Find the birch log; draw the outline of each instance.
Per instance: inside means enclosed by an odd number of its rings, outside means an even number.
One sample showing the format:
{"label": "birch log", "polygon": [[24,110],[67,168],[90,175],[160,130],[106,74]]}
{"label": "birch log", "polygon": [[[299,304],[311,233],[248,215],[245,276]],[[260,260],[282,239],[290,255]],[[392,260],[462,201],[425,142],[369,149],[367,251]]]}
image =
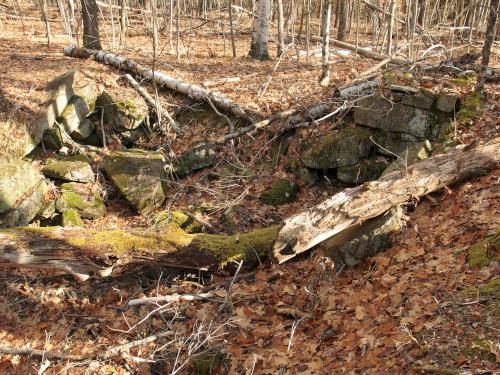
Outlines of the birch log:
{"label": "birch log", "polygon": [[123,58],[115,54],[103,51],[83,50],[76,47],[65,47],[63,51],[65,55],[72,57],[79,57],[83,55],[90,55],[97,61],[123,70],[129,73],[140,76],[146,79],[155,81],[158,86],[164,87],[188,96],[198,101],[210,103],[219,109],[251,122],[257,120],[260,116],[245,109],[230,99],[220,94],[205,89],[197,85],[188,83],[172,77],[162,72],[156,71],[153,73],[152,69],[141,65],[133,60]]}
{"label": "birch log", "polygon": [[382,214],[391,208],[455,183],[483,174],[499,166],[500,156],[500,136],[489,142],[475,147],[454,150],[449,153],[432,157],[410,167],[405,171],[395,171],[378,180],[350,189],[345,190],[306,211],[286,219],[282,226],[274,226],[231,236],[215,234],[189,234],[172,224],[160,230],[135,229],[129,230],[98,230],[94,229],[49,227],[43,228],[23,227],[0,230],[0,266],[10,267],[55,268],[72,274],[84,281],[93,273],[102,276],[110,274],[113,268],[119,270],[147,264],[192,267],[206,267],[216,270],[234,261],[244,260],[246,266],[256,265],[272,254],[280,263],[284,262],[347,229]]}

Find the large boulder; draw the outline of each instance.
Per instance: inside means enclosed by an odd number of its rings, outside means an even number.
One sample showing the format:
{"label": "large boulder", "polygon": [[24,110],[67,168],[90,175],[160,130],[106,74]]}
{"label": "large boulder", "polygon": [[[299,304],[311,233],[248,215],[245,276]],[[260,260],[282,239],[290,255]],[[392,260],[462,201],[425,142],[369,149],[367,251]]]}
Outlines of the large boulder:
{"label": "large boulder", "polygon": [[92,219],[96,219],[104,216],[106,212],[106,207],[103,200],[96,189],[94,184],[86,184],[71,182],[61,184],[61,194],[56,203],[56,207],[59,212],[63,213],[69,209],[75,209],[82,218]]}
{"label": "large boulder", "polygon": [[41,174],[30,164],[24,161],[18,160],[5,163],[0,163],[0,227],[20,226],[25,225],[32,221],[45,206],[48,199],[48,194],[49,188],[46,182],[42,178]]}
{"label": "large boulder", "polygon": [[306,167],[317,169],[326,169],[335,168],[352,165],[367,157],[374,146],[373,142],[370,140],[371,134],[369,130],[358,127],[356,128],[347,128],[337,132],[329,134],[322,139],[319,143],[309,148],[302,156],[302,160]]}
{"label": "large boulder", "polygon": [[379,96],[372,96],[359,101],[353,113],[355,123],[373,128],[379,129],[390,132],[397,132],[409,134],[420,139],[430,139],[436,132],[434,128],[439,125],[435,114],[428,110],[400,103],[394,103],[386,98]]}
{"label": "large boulder", "polygon": [[217,153],[214,147],[209,142],[203,142],[196,145],[180,155],[177,159],[174,165],[174,173],[178,176],[182,177],[190,173],[213,165],[217,160]]}
{"label": "large boulder", "polygon": [[121,90],[115,93],[111,90],[104,90],[99,96],[95,105],[102,111],[102,116],[104,123],[119,132],[133,130],[140,126],[144,120],[148,117],[149,109],[144,99],[137,93],[133,90]]}
{"label": "large boulder", "polygon": [[81,155],[69,156],[60,156],[58,155],[53,157],[48,158],[45,165],[42,170],[43,174],[48,177],[67,181],[80,182],[86,183],[95,181],[94,173],[85,156]]}
{"label": "large boulder", "polygon": [[117,151],[112,153],[104,158],[104,170],[106,174],[131,206],[141,214],[147,214],[160,207],[163,203],[166,197],[166,175],[164,171],[164,161],[162,153],[146,151],[138,149],[132,149],[125,151]]}
{"label": "large boulder", "polygon": [[402,208],[398,207],[388,211],[383,215],[350,228],[324,242],[321,246],[324,254],[334,260],[335,268],[338,269],[344,266],[353,266],[357,264],[367,257],[376,255],[379,252],[391,246],[391,235],[401,229]]}
{"label": "large boulder", "polygon": [[353,184],[360,184],[365,182],[374,180],[378,179],[388,164],[382,161],[375,160],[369,159],[365,159],[354,165],[350,166],[339,167],[337,170],[337,179],[343,182]]}

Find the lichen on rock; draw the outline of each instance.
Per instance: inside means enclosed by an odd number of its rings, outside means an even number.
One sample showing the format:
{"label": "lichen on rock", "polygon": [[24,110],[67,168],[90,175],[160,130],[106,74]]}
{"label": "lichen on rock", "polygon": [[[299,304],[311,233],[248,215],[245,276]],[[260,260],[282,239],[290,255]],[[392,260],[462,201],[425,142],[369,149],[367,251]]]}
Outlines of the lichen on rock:
{"label": "lichen on rock", "polygon": [[201,142],[180,155],[177,160],[173,168],[176,175],[180,176],[184,176],[190,173],[212,165],[216,163],[217,157],[217,153],[214,147],[210,143],[206,142]]}
{"label": "lichen on rock", "polygon": [[271,205],[280,205],[288,203],[294,201],[299,189],[298,185],[294,182],[286,179],[280,178],[275,181],[270,189],[265,192],[261,194],[260,199],[263,203]]}
{"label": "lichen on rock", "polygon": [[149,111],[147,104],[139,94],[132,90],[122,90],[118,93],[115,93],[110,90],[104,90],[98,98],[95,106],[101,110],[104,122],[112,127],[115,131],[126,131],[134,129],[140,126],[143,121],[148,117]]}
{"label": "lichen on rock", "polygon": [[84,225],[82,220],[77,210],[73,208],[68,208],[70,209],[65,210],[62,215],[62,226],[65,227],[83,227]]}
{"label": "lichen on rock", "polygon": [[104,171],[122,195],[133,208],[142,214],[147,214],[160,207],[163,203],[166,197],[166,175],[164,169],[164,160],[162,154],[158,152],[154,152],[137,149],[131,149],[124,151],[116,151],[104,157]]}
{"label": "lichen on rock", "polygon": [[477,267],[481,268],[489,265],[492,260],[500,261],[500,255],[495,255],[500,247],[500,231],[497,231],[494,235],[489,236],[482,240],[478,241],[469,247],[467,258],[467,262],[470,267]]}
{"label": "lichen on rock", "polygon": [[81,155],[67,156],[62,156],[56,155],[56,156],[48,158],[45,165],[42,170],[45,176],[52,178],[68,181],[81,182],[85,183],[90,182],[94,182],[95,178],[92,169],[85,156]]}
{"label": "lichen on rock", "polygon": [[72,182],[61,184],[61,194],[56,203],[57,210],[62,213],[69,209],[75,209],[81,217],[89,219],[96,219],[105,215],[106,211],[106,207],[103,200],[93,188],[93,184],[85,184]]}

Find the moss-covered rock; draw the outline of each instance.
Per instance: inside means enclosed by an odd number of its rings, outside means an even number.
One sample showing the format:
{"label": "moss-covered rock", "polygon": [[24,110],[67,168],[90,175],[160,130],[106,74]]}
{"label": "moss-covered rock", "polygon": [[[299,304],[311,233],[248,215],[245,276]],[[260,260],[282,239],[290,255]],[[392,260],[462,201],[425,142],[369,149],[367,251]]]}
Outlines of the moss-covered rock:
{"label": "moss-covered rock", "polygon": [[371,150],[374,146],[370,139],[371,133],[369,130],[358,127],[356,128],[347,128],[340,131],[326,135],[319,143],[306,150],[302,156],[302,160],[306,167],[316,169],[325,169],[336,168],[355,164],[364,158],[368,156]]}
{"label": "moss-covered rock", "polygon": [[104,123],[107,124],[117,131],[125,131],[135,129],[140,126],[143,121],[148,117],[149,110],[147,104],[139,94],[132,90],[122,90],[116,93],[106,89],[97,99],[96,105],[102,112]]}
{"label": "moss-covered rock", "polygon": [[392,172],[397,171],[406,171],[406,168],[418,162],[427,158],[431,155],[432,149],[432,145],[427,139],[426,141],[415,143],[409,144],[407,148],[397,154],[398,158],[391,163],[383,172],[382,175],[385,175]]}
{"label": "moss-covered rock", "polygon": [[319,177],[318,173],[316,170],[305,167],[300,161],[296,160],[291,160],[286,163],[285,167],[289,172],[293,173],[296,177],[304,182],[308,186],[312,186],[318,181]]}
{"label": "moss-covered rock", "polygon": [[81,217],[89,219],[96,219],[105,215],[106,209],[104,201],[94,190],[93,184],[84,184],[72,182],[68,183],[61,184],[61,194],[56,203],[57,210],[62,213],[69,209],[75,209]]}
{"label": "moss-covered rock", "polygon": [[104,171],[122,195],[133,208],[142,214],[147,214],[160,207],[163,203],[166,197],[166,175],[164,171],[164,161],[161,153],[147,151],[136,149],[132,149],[124,151],[117,151],[112,153],[104,158]]}
{"label": "moss-covered rock", "polygon": [[337,179],[343,182],[353,184],[358,184],[378,179],[388,164],[377,160],[367,159],[368,160],[363,160],[358,163],[354,165],[350,166],[339,167],[337,170]]}
{"label": "moss-covered rock", "polygon": [[261,194],[260,199],[263,203],[271,205],[280,205],[288,203],[294,201],[299,189],[298,185],[294,182],[290,181],[286,179],[278,178],[273,184],[271,188],[267,191]]}
{"label": "moss-covered rock", "polygon": [[48,158],[45,165],[42,170],[43,174],[48,177],[68,181],[81,182],[86,183],[95,181],[94,173],[85,156],[81,155],[69,156],[58,156]]}
{"label": "moss-covered rock", "polygon": [[4,162],[11,160],[17,160],[28,154],[36,147],[37,143],[31,138],[29,125],[19,122],[18,122],[11,118],[11,115],[6,113],[5,116],[6,120],[3,120],[1,110],[0,113],[0,160]]}
{"label": "moss-covered rock", "polygon": [[0,214],[4,213],[16,207],[22,201],[23,197],[30,195],[33,190],[40,182],[42,178],[41,174],[30,163],[20,160],[13,160],[9,162],[0,162]]}
{"label": "moss-covered rock", "polygon": [[58,127],[53,127],[51,128],[46,130],[43,135],[43,140],[42,138],[44,148],[45,148],[53,150],[57,150],[61,149],[64,145],[64,140],[61,131]]}
{"label": "moss-covered rock", "polygon": [[481,115],[481,103],[479,95],[476,93],[469,93],[464,99],[462,103],[461,108],[457,115],[457,121],[469,121],[475,119]]}
{"label": "moss-covered rock", "polygon": [[204,226],[203,224],[190,215],[188,215],[181,211],[175,210],[171,211],[165,211],[160,213],[155,217],[154,222],[156,226],[163,226],[172,223],[176,224],[185,231],[189,233],[199,233],[203,232]]}
{"label": "moss-covered rock", "polygon": [[24,195],[20,201],[16,202],[16,205],[8,211],[0,215],[0,228],[18,226],[23,226],[29,224],[34,219],[47,203],[49,196],[49,186],[44,180],[40,180],[37,184]]}
{"label": "moss-covered rock", "polygon": [[353,266],[357,264],[367,257],[376,255],[379,252],[391,246],[391,235],[401,229],[402,208],[398,207],[392,209],[383,215],[350,228],[324,242],[321,246],[324,254],[333,259],[336,268],[342,267],[342,265]]}
{"label": "moss-covered rock", "polygon": [[455,93],[440,93],[436,102],[436,109],[443,112],[450,113],[454,113],[456,110],[458,106],[459,102],[459,95]]}
{"label": "moss-covered rock", "polygon": [[199,170],[206,167],[211,166],[217,161],[217,153],[214,147],[210,143],[206,142],[201,143],[196,145],[180,155],[177,160],[174,166],[174,172],[179,176],[184,176],[194,171]]}
{"label": "moss-covered rock", "polygon": [[63,227],[83,227],[84,225],[82,220],[77,210],[72,208],[68,208],[70,209],[65,210],[62,215],[62,223],[61,223]]}
{"label": "moss-covered rock", "polygon": [[472,267],[484,267],[489,265],[492,260],[500,260],[500,256],[495,255],[500,247],[500,231],[497,231],[496,233],[481,240],[475,243],[469,247],[467,258],[467,263]]}

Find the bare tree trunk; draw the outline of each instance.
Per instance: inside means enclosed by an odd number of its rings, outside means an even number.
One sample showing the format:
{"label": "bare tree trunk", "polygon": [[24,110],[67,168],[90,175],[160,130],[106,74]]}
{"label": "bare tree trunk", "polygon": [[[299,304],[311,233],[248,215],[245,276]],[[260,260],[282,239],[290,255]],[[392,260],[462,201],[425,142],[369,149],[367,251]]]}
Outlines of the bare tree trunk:
{"label": "bare tree trunk", "polygon": [[95,50],[101,50],[102,48],[100,40],[99,32],[98,11],[98,7],[95,0],[81,0],[82,9],[83,31],[83,44],[84,48]]}
{"label": "bare tree trunk", "polygon": [[322,27],[322,35],[323,39],[322,50],[322,74],[320,80],[320,86],[324,87],[328,87],[330,77],[328,61],[329,57],[329,50],[330,28],[331,6],[331,0],[326,0],[324,11]]}
{"label": "bare tree trunk", "polygon": [[395,0],[391,0],[390,5],[389,3],[389,8],[388,25],[387,45],[386,52],[387,55],[391,55],[392,51],[393,31],[394,27],[395,7]]}
{"label": "bare tree trunk", "polygon": [[418,24],[423,28],[427,27],[426,26],[426,14],[427,4],[427,0],[420,0],[420,8],[418,18]]}
{"label": "bare tree trunk", "polygon": [[159,45],[158,35],[157,18],[157,5],[156,0],[151,0],[150,3],[151,16],[152,32],[152,37],[153,41],[154,49],[157,49]]}
{"label": "bare tree trunk", "polygon": [[235,35],[233,23],[232,3],[232,0],[228,0],[229,21],[230,25],[230,32],[231,38],[232,52],[233,58],[236,58],[237,54],[236,49],[235,39]]}
{"label": "bare tree trunk", "polygon": [[250,52],[250,56],[259,60],[267,60],[271,59],[268,50],[269,26],[270,4],[270,0],[255,0],[255,13],[253,21],[253,27],[251,47]]}
{"label": "bare tree trunk", "polygon": [[346,38],[347,27],[347,23],[348,9],[347,0],[338,0],[340,9],[339,10],[339,17],[338,28],[337,39],[343,42]]}
{"label": "bare tree trunk", "polygon": [[119,42],[122,47],[126,46],[125,45],[126,36],[127,28],[126,20],[127,16],[127,8],[126,10],[127,5],[127,1],[125,0],[119,0],[120,2],[120,7],[119,11],[120,19],[120,37]]}
{"label": "bare tree trunk", "polygon": [[278,12],[278,48],[277,53],[278,57],[282,55],[284,51],[285,46],[284,45],[284,21],[283,8],[283,4],[282,0],[277,0]]}
{"label": "bare tree trunk", "polygon": [[489,11],[489,15],[486,32],[484,46],[483,44],[482,55],[481,70],[480,74],[476,88],[476,92],[483,96],[484,90],[484,86],[485,78],[487,71],[490,59],[491,48],[495,37],[496,31],[499,8],[499,0],[491,0],[490,5]]}
{"label": "bare tree trunk", "polygon": [[47,44],[50,47],[52,40],[52,36],[51,32],[50,25],[47,14],[47,0],[40,0],[40,6],[42,18],[42,20],[44,23],[46,28]]}

